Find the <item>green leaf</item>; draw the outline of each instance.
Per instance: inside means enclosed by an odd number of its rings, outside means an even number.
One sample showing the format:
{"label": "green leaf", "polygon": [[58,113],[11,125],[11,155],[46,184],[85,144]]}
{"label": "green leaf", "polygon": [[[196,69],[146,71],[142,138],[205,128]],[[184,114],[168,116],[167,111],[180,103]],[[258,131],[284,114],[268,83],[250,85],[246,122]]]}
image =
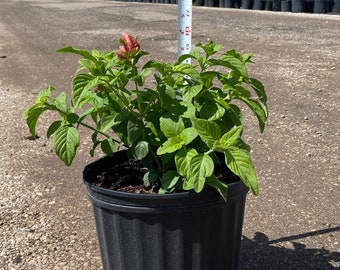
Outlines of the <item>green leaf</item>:
{"label": "green leaf", "polygon": [[231,55],[224,55],[220,58],[222,59],[212,59],[210,60],[213,65],[217,65],[226,67],[232,70],[237,74],[244,77],[248,77],[248,75],[247,70],[245,65],[242,61],[235,57]]}
{"label": "green leaf", "polygon": [[221,118],[222,118],[225,113],[226,109],[217,103],[210,102],[206,102],[202,107],[200,111],[200,117],[211,121],[220,119]]}
{"label": "green leaf", "polygon": [[169,118],[161,117],[160,120],[160,128],[164,135],[168,138],[173,137],[178,135],[183,131],[185,127],[182,119],[180,118]]}
{"label": "green leaf", "polygon": [[209,88],[213,85],[212,81],[213,83],[214,78],[216,78],[220,73],[216,71],[208,70],[210,71],[202,72],[201,74],[202,80],[205,86],[205,87]]}
{"label": "green leaf", "polygon": [[130,119],[127,124],[127,140],[129,144],[129,145],[133,145],[139,138],[142,134],[144,127],[143,123],[138,119]]}
{"label": "green leaf", "polygon": [[85,58],[95,61],[97,60],[96,58],[92,56],[92,54],[87,51],[79,49],[76,49],[71,46],[67,46],[69,47],[60,48],[62,49],[57,50],[57,52],[64,53],[72,53],[80,55],[84,57]]}
{"label": "green leaf", "polygon": [[134,156],[137,160],[141,160],[147,156],[149,152],[149,145],[147,141],[138,141],[137,144],[132,147],[132,151]]}
{"label": "green leaf", "polygon": [[54,150],[58,156],[63,162],[64,160],[65,165],[69,166],[71,165],[76,153],[77,148],[79,145],[79,134],[77,129],[72,126],[66,125],[67,126],[62,126],[54,133],[53,140],[53,146]]}
{"label": "green leaf", "polygon": [[95,148],[96,150],[97,146],[101,144],[101,142],[102,141],[98,140],[97,135],[98,137],[98,132],[94,132],[91,137],[93,143],[92,147],[89,152],[91,156],[92,157],[93,157],[95,153]]}
{"label": "green leaf", "polygon": [[192,158],[198,154],[199,153],[195,150],[197,149],[183,149],[179,151],[178,151],[175,156],[175,160],[176,168],[179,174],[185,177],[187,177],[188,173],[190,170],[191,169],[190,164]]}
{"label": "green leaf", "polygon": [[103,112],[98,128],[101,132],[105,132],[111,128],[115,126],[120,124],[127,118],[128,114],[127,110],[123,109],[122,110],[118,112],[118,113],[112,110],[110,110]]}
{"label": "green leaf", "polygon": [[65,92],[61,92],[55,100],[54,104],[58,110],[64,113],[67,113],[67,105],[66,94]]}
{"label": "green leaf", "polygon": [[221,46],[217,44],[216,44],[212,41],[209,42],[209,43],[202,45],[204,44],[198,43],[196,45],[197,47],[201,47],[207,55],[207,57],[209,57],[214,54],[218,52],[220,50]]}
{"label": "green leaf", "polygon": [[192,102],[192,98],[196,97],[202,90],[203,89],[203,85],[201,84],[197,85],[191,86],[187,86],[183,88],[183,92],[182,97],[184,102]]}
{"label": "green leaf", "polygon": [[149,123],[148,121],[145,128],[145,136],[148,140],[149,143],[154,146],[160,146],[162,142],[161,143],[161,138],[164,137],[160,130],[154,124],[151,119]]}
{"label": "green leaf", "polygon": [[203,141],[211,148],[213,147],[214,143],[220,139],[221,133],[220,127],[214,122],[203,119],[191,119],[193,126]]}
{"label": "green leaf", "polygon": [[215,175],[211,175],[211,176],[206,178],[206,184],[216,189],[226,202],[227,202],[228,189],[228,185],[225,183],[217,179]]}
{"label": "green leaf", "polygon": [[195,118],[196,116],[196,109],[195,105],[194,105],[190,102],[188,103],[184,102],[180,102],[181,107],[183,107],[187,109],[181,114],[182,118]]}
{"label": "green leaf", "polygon": [[92,88],[98,85],[99,79],[99,77],[94,77],[93,75],[82,73],[80,73],[75,76],[72,82],[73,89],[72,90],[72,106],[76,107],[80,107],[87,101],[88,101],[90,95],[92,94],[91,91]]}
{"label": "green leaf", "polygon": [[153,68],[159,72],[163,75],[165,74],[165,70],[166,70],[167,63],[163,63],[152,60],[148,61],[142,68],[142,69]]}
{"label": "green leaf", "polygon": [[245,63],[249,62],[253,63],[251,60],[251,59],[253,55],[252,53],[246,53],[248,54],[243,54],[242,56],[243,60]]}
{"label": "green leaf", "polygon": [[78,123],[79,117],[77,114],[73,113],[69,113],[66,118],[69,123],[73,124]]}
{"label": "green leaf", "polygon": [[191,127],[189,127],[182,131],[180,135],[183,139],[185,143],[185,145],[187,145],[193,141],[198,135],[198,134],[195,128]]}
{"label": "green leaf", "polygon": [[187,59],[190,58],[198,60],[201,56],[201,54],[199,50],[198,49],[195,49],[191,50],[188,54],[184,54],[180,56],[179,56],[177,64],[182,63]]}
{"label": "green leaf", "polygon": [[212,175],[214,170],[214,163],[212,159],[209,155],[205,154],[199,154],[191,158],[189,175],[188,176],[183,184],[183,188],[186,189],[191,189],[193,188],[197,193],[201,192],[204,187],[207,176],[208,177]]}
{"label": "green leaf", "polygon": [[49,127],[47,131],[47,138],[49,139],[51,136],[52,135],[56,132],[55,131],[59,129],[62,123],[62,121],[58,120],[60,121],[56,121],[52,123]]}
{"label": "green leaf", "polygon": [[170,138],[161,145],[157,150],[157,155],[162,155],[168,153],[172,153],[182,148],[185,143],[186,143],[180,135],[173,137]]}
{"label": "green leaf", "polygon": [[238,141],[241,136],[243,130],[243,126],[237,126],[237,127],[229,131],[222,136],[220,140],[220,144],[221,144],[226,147],[230,147],[234,145]]}
{"label": "green leaf", "polygon": [[195,68],[190,64],[184,63],[180,63],[182,64],[175,65],[173,68],[173,73],[179,73],[185,75],[186,75],[190,78],[194,78],[195,79],[199,82],[201,82],[201,78]]}
{"label": "green leaf", "polygon": [[161,181],[162,187],[163,189],[167,189],[167,190],[172,188],[177,184],[180,179],[180,175],[175,171],[167,171],[167,172],[163,174]]}
{"label": "green leaf", "polygon": [[235,174],[239,176],[246,186],[247,186],[252,190],[253,194],[258,195],[259,191],[258,190],[258,186],[257,177],[251,160],[248,152],[244,150],[234,147],[232,147],[224,152],[225,156],[225,160],[226,164],[231,171]]}
{"label": "green leaf", "polygon": [[104,140],[100,143],[102,151],[107,155],[109,156],[113,156],[113,155],[115,151],[115,146],[114,142],[112,138],[108,138]]}
{"label": "green leaf", "polygon": [[48,109],[47,106],[38,103],[34,105],[28,109],[26,114],[27,114],[26,122],[29,128],[29,130],[34,139],[36,139],[36,125],[39,118],[44,111]]}
{"label": "green leaf", "polygon": [[150,186],[157,181],[159,174],[158,170],[152,169],[148,171],[144,174],[143,178],[143,182],[146,187],[149,187]]}
{"label": "green leaf", "polygon": [[52,86],[47,87],[49,88],[43,90],[38,93],[38,96],[36,100],[36,103],[41,103],[45,102],[47,97],[50,97],[51,93],[56,89]]}
{"label": "green leaf", "polygon": [[254,78],[249,78],[249,79],[247,82],[252,88],[256,93],[258,97],[261,102],[261,106],[262,106],[267,116],[268,116],[267,99],[267,95],[266,95],[264,87],[262,83],[256,79]]}
{"label": "green leaf", "polygon": [[267,114],[263,107],[256,101],[251,99],[245,98],[241,96],[235,97],[247,104],[257,118],[258,119],[259,127],[261,133],[264,131],[266,119],[267,119]]}

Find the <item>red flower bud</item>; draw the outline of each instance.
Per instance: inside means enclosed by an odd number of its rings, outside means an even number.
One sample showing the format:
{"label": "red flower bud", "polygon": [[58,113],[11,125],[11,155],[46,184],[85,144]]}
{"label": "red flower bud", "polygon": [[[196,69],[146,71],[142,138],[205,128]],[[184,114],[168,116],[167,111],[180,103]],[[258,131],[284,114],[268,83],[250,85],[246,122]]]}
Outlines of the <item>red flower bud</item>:
{"label": "red flower bud", "polygon": [[119,46],[119,48],[116,52],[116,53],[120,59],[124,59],[129,58],[128,55],[128,54],[133,52],[134,51],[138,51],[140,48],[140,46],[136,38],[135,38],[130,35],[123,32],[122,34],[121,43],[124,45]]}

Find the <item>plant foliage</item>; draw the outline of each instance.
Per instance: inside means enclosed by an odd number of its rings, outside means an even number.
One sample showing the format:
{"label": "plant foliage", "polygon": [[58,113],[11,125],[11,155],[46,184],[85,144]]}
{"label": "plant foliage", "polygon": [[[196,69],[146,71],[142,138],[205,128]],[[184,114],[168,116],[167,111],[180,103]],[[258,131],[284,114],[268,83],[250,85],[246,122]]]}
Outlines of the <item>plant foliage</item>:
{"label": "plant foliage", "polygon": [[[78,128],[82,126],[91,129],[93,146],[90,150],[90,155],[99,146],[106,155],[112,155],[121,146],[127,148],[132,157],[142,162],[149,169],[144,177],[144,184],[150,185],[159,180],[161,185],[160,193],[174,192],[180,190],[194,190],[199,193],[206,186],[214,187],[225,199],[227,195],[227,185],[215,176],[216,153],[222,153],[225,158],[225,163],[232,172],[239,176],[254,194],[258,194],[257,178],[250,156],[250,147],[242,140],[243,122],[241,110],[234,101],[241,101],[253,112],[257,119],[260,132],[264,130],[267,117],[267,97],[262,83],[249,75],[246,66],[251,60],[252,54],[241,54],[233,50],[220,54],[220,46],[212,42],[205,44],[199,44],[188,54],[182,55],[175,64],[151,60],[142,67],[138,66],[139,59],[148,54],[136,48],[123,57],[121,53],[126,53],[126,48],[119,52],[112,51],[102,54],[95,50],[91,52],[68,47],[59,50],[59,52],[77,54],[82,57],[79,61],[79,67],[73,79],[71,96],[68,102],[64,92],[53,98],[54,87],[50,87],[40,92],[33,106],[24,112],[24,116],[32,136],[36,138],[36,126],[38,118],[46,111],[56,111],[59,115],[59,119],[52,123],[48,129],[47,136],[52,136],[54,149],[59,158],[69,167],[75,157],[80,138]],[[190,57],[192,64],[183,63]]]}

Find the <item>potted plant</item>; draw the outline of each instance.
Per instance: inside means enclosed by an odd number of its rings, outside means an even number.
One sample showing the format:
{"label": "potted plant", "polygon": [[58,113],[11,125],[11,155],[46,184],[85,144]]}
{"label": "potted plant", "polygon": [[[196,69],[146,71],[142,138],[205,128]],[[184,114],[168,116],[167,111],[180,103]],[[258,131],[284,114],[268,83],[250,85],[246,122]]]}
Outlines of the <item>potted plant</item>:
{"label": "potted plant", "polygon": [[[262,83],[249,75],[245,64],[252,63],[250,54],[240,54],[233,49],[221,54],[219,45],[212,42],[197,45],[189,54],[182,55],[175,64],[152,60],[139,64],[149,54],[141,50],[137,39],[123,32],[119,50],[101,53],[96,50],[90,52],[69,47],[58,50],[63,53],[74,53],[81,56],[79,67],[72,81],[72,92],[69,102],[65,91],[53,98],[53,86],[41,91],[33,105],[23,113],[32,136],[37,139],[36,126],[39,117],[46,111],[55,111],[59,119],[51,123],[47,131],[47,137],[53,137],[53,147],[57,155],[67,166],[71,165],[80,141],[79,128],[84,127],[92,132],[91,137],[93,144],[89,154],[93,155],[99,146],[106,156],[84,168],[83,177],[93,208],[104,269],[124,270],[135,269],[161,270],[237,269],[245,200],[248,189],[258,195],[257,177],[250,157],[250,147],[242,140],[243,119],[240,107],[234,101],[242,102],[248,106],[257,118],[262,133],[267,117],[267,98]],[[183,63],[188,58],[192,60],[192,64]]]}

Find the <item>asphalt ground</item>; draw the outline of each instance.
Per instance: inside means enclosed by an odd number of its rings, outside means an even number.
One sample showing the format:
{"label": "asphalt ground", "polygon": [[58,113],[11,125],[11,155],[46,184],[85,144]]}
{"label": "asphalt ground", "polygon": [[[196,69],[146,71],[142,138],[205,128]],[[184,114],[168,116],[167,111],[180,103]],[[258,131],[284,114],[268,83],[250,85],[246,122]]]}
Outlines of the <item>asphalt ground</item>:
{"label": "asphalt ground", "polygon": [[[249,194],[246,207],[240,263],[240,269],[279,270],[340,269],[340,214],[339,210],[340,192],[339,182],[340,76],[340,16],[194,7],[193,12],[193,43],[212,40],[222,45],[224,50],[234,48],[244,53],[253,52],[255,65],[250,66],[250,74],[264,82],[268,96],[270,115],[265,133],[259,135],[255,118],[246,118],[245,139],[253,148],[252,155],[260,183],[260,193],[258,197]],[[100,260],[91,206],[86,196],[81,178],[83,166],[92,160],[88,154],[91,139],[85,138],[72,168],[65,168],[52,151],[51,143],[44,136],[47,127],[41,122],[38,127],[40,139],[32,141],[21,117],[22,111],[34,101],[37,92],[51,84],[61,91],[69,91],[71,80],[77,66],[77,57],[57,54],[56,49],[69,45],[86,49],[95,48],[101,51],[116,49],[122,31],[138,36],[142,49],[151,52],[151,57],[161,60],[175,61],[177,48],[177,5],[135,3],[102,1],[69,1],[65,0],[45,1],[29,1],[1,0],[0,8],[0,183],[0,269],[86,269],[93,270],[100,269]],[[53,120],[53,114],[44,119]]]}

